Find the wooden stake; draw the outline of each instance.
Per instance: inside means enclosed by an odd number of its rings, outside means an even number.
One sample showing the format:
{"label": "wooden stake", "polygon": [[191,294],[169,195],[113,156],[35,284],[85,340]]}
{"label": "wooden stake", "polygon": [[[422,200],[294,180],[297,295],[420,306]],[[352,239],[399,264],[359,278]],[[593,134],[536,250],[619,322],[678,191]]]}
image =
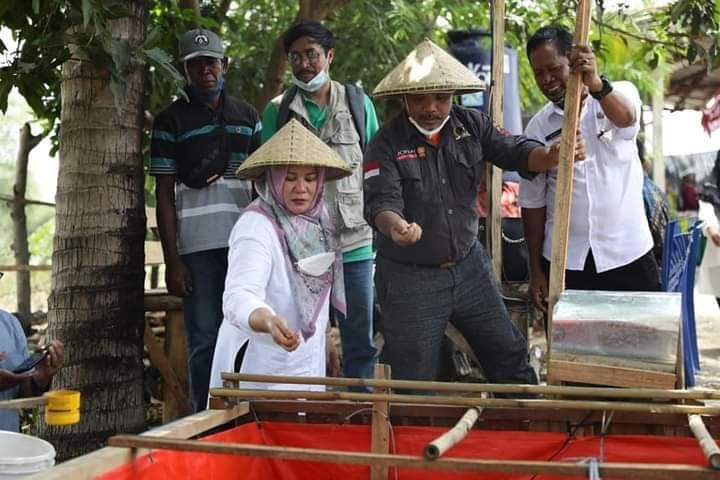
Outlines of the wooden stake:
{"label": "wooden stake", "polygon": [[688,418],[689,425],[695,437],[698,441],[708,461],[708,463],[712,468],[717,470],[720,469],[720,449],[708,431],[700,416],[698,415],[689,415]]}
{"label": "wooden stake", "polygon": [[[374,453],[385,454],[389,453],[389,430],[390,426],[389,405],[389,401],[375,401],[373,404],[372,419],[371,442],[371,451]],[[384,465],[372,465],[370,478],[373,480],[387,480],[388,476],[388,468]],[[390,377],[390,366],[383,364],[376,364],[374,368],[374,377],[377,379],[386,379]],[[389,389],[379,389],[375,393],[388,394]]]}
{"label": "wooden stake", "polygon": [[[146,321],[144,335],[144,343],[147,349],[151,363],[159,370],[163,379],[165,388],[173,397],[178,410],[179,416],[186,416],[192,412],[192,408],[186,392],[182,387],[175,372]],[[171,395],[166,395],[166,403]]]}
{"label": "wooden stake", "polygon": [[[486,187],[488,199],[486,213],[486,244],[491,257],[495,275],[499,286],[502,285],[502,217],[501,211],[502,191],[502,169],[487,161],[486,166]],[[492,0],[493,15],[492,36],[493,47],[491,79],[491,114],[494,125],[502,128],[504,124],[503,111],[504,77],[504,32],[505,4],[504,0]]]}
{"label": "wooden stake", "polygon": [[680,400],[720,400],[720,391],[703,389],[691,390],[685,390],[634,388],[581,387],[575,386],[506,384],[490,384],[401,380],[385,380],[356,378],[310,377],[284,376],[229,373],[221,373],[222,380],[261,383],[280,383],[335,386],[339,387],[362,386],[368,387],[432,391],[436,392],[497,393],[576,396],[591,398],[645,399]]}
{"label": "wooden stake", "polygon": [[[228,454],[267,458],[272,458],[359,465],[378,465],[429,470],[446,470],[480,472],[504,472],[524,475],[543,474],[586,478],[588,469],[586,464],[578,462],[512,461],[445,458],[429,461],[419,456],[382,454],[247,444],[233,444],[193,440],[161,439],[130,435],[118,435],[108,439],[108,445],[117,447],[187,451],[217,454]],[[600,467],[601,477],[628,478],[640,480],[697,480],[716,479],[717,473],[706,468],[692,465],[659,464],[603,463]]]}
{"label": "wooden stake", "polygon": [[581,400],[514,399],[505,399],[452,396],[391,394],[336,392],[265,390],[237,390],[218,388],[213,388],[209,391],[211,396],[246,399],[323,400],[382,401],[397,403],[440,405],[454,405],[470,407],[504,408],[553,409],[565,408],[578,410],[644,412],[663,414],[697,414],[720,415],[720,406],[685,405]]}
{"label": "wooden stake", "polygon": [[464,439],[473,427],[483,409],[474,407],[467,410],[463,416],[453,428],[439,437],[427,444],[424,450],[424,457],[429,460],[436,460],[448,450]]}
{"label": "wooden stake", "polygon": [[[547,330],[548,340],[547,359],[549,363],[551,353],[553,308],[564,288],[568,236],[572,199],[574,156],[576,141],[576,133],[579,121],[581,96],[583,86],[581,74],[571,72],[569,77],[563,111],[564,110],[556,189],[555,193],[549,287],[548,326]],[[578,45],[585,45],[588,39],[591,4],[591,0],[578,0],[574,43]]]}

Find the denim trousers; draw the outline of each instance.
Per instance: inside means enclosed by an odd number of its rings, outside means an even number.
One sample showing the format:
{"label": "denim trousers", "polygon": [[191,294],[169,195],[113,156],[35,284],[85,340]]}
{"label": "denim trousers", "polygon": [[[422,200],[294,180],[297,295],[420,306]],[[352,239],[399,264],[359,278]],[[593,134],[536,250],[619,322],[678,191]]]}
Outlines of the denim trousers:
{"label": "denim trousers", "polygon": [[218,331],[223,318],[222,301],[228,265],[228,248],[222,248],[181,255],[182,260],[190,273],[192,281],[192,293],[183,299],[183,305],[188,353],[188,375],[193,411],[197,412],[206,409],[211,367]]}
{"label": "denim trousers", "polygon": [[489,381],[495,383],[537,383],[535,372],[528,362],[527,341],[510,320],[491,269],[489,258],[484,248],[477,241],[469,254],[462,260],[447,268],[403,264],[378,256],[376,264],[375,285],[383,317],[384,335],[383,360],[390,364],[393,379],[434,380],[437,376],[443,337],[448,321],[452,322],[463,334],[477,356]]}
{"label": "denim trousers", "polygon": [[372,277],[373,259],[344,263],[343,267],[346,301],[347,317],[332,309],[340,329],[343,354],[343,377],[372,378],[377,355],[377,351],[373,342],[373,290]]}

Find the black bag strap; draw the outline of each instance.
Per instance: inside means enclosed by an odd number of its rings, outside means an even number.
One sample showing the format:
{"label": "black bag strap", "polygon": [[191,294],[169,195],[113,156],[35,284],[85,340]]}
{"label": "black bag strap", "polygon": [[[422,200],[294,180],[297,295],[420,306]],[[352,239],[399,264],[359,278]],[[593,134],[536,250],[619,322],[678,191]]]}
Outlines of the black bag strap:
{"label": "black bag strap", "polygon": [[281,128],[290,120],[291,116],[289,106],[296,94],[297,94],[298,88],[296,85],[292,85],[285,91],[282,97],[278,110],[276,129],[277,131]]}
{"label": "black bag strap", "polygon": [[353,121],[360,138],[360,147],[364,153],[367,142],[366,127],[365,129],[366,120],[366,116],[364,98],[364,94],[362,88],[356,86],[351,84],[345,84],[348,105]]}
{"label": "black bag strap", "polygon": [[[363,153],[366,147],[367,139],[365,128],[366,112],[365,113],[364,92],[361,88],[351,84],[345,84],[346,94],[346,98],[352,119],[360,138],[360,146]],[[298,86],[292,85],[284,92],[278,109],[276,129],[277,131],[290,120],[291,114],[289,106],[295,96],[298,92]]]}

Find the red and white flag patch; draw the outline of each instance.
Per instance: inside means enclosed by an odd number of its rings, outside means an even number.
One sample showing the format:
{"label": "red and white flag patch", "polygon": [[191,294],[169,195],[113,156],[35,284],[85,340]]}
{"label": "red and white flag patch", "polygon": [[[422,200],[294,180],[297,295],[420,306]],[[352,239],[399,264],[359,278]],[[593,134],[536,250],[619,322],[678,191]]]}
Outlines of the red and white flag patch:
{"label": "red and white flag patch", "polygon": [[364,178],[363,176],[364,180],[367,180],[371,178],[380,174],[380,167],[379,162],[369,162],[363,165]]}

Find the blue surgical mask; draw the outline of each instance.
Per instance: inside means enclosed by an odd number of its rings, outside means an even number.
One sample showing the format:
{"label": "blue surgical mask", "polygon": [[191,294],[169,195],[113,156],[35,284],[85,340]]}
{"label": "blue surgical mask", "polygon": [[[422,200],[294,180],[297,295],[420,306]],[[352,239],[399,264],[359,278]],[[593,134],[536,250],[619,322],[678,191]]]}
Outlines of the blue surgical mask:
{"label": "blue surgical mask", "polygon": [[311,93],[318,91],[321,87],[327,83],[330,79],[329,75],[327,71],[323,69],[320,73],[319,73],[307,83],[304,82],[293,76],[292,80],[293,84],[302,90]]}
{"label": "blue surgical mask", "polygon": [[193,85],[188,85],[188,91],[190,96],[204,103],[212,103],[218,99],[221,93],[224,86],[224,78],[220,77],[215,88],[211,90],[201,89]]}

